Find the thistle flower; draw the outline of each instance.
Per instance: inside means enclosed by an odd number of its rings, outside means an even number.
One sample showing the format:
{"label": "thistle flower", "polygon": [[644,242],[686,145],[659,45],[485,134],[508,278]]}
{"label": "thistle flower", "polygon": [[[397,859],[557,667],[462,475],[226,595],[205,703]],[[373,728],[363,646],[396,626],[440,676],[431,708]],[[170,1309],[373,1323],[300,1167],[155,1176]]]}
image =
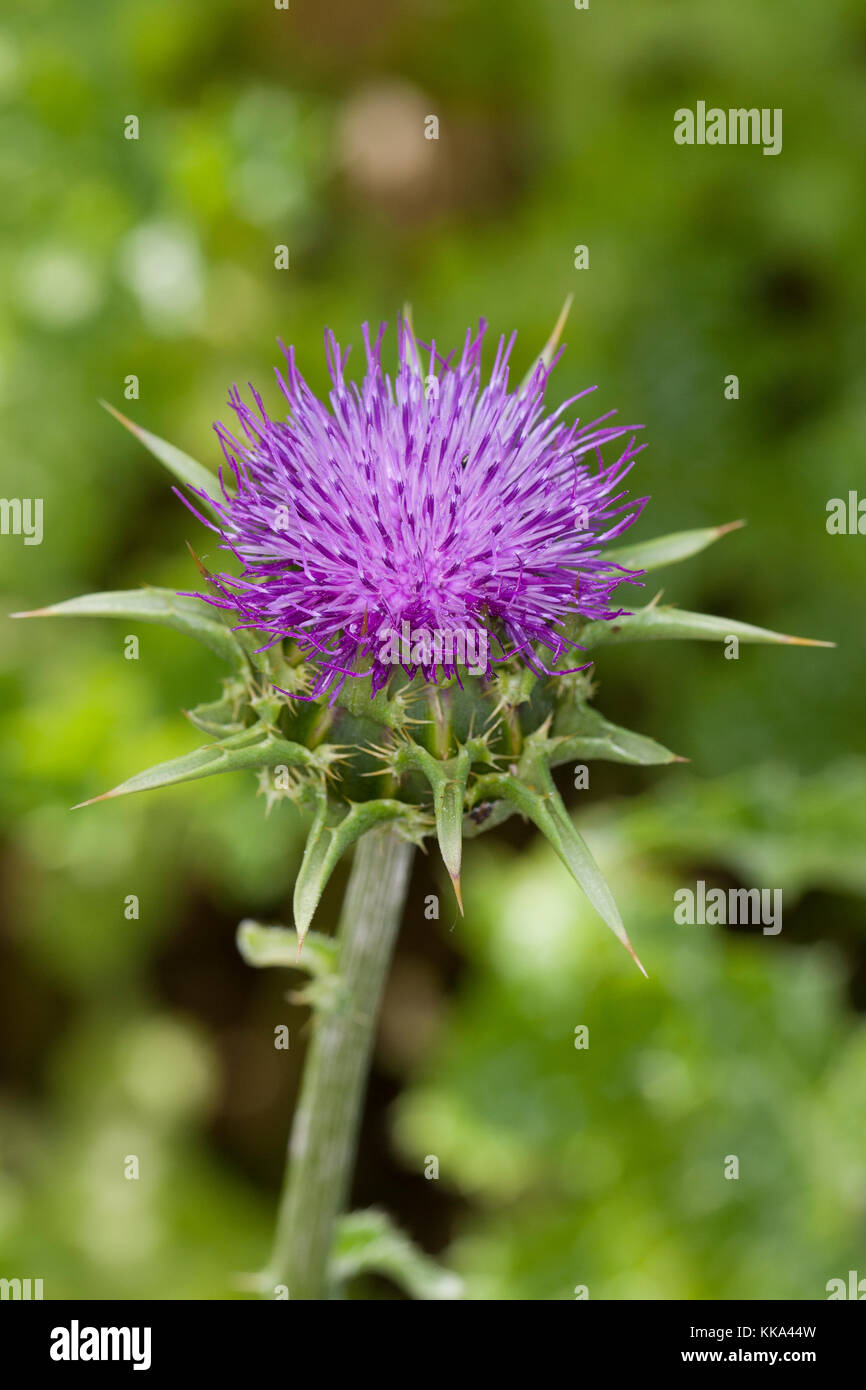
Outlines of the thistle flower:
{"label": "thistle flower", "polygon": [[[603,547],[633,523],[647,499],[629,500],[622,484],[640,450],[629,427],[608,423],[615,411],[589,422],[566,424],[562,416],[587,390],[547,414],[544,398],[553,364],[540,360],[524,385],[511,390],[508,366],[514,340],[500,339],[488,383],[482,384],[481,354],[486,324],[467,336],[459,359],[416,342],[408,321],[398,324],[399,362],[393,382],[382,366],[383,324],[374,343],[363,325],[367,369],[360,385],[345,379],[347,357],[331,333],[324,335],[331,385],[327,406],[315,397],[296,366],[293,348],[286,350],[287,373],[275,372],[291,411],[287,420],[271,419],[253,387],[254,411],[234,388],[229,396],[241,437],[215,426],[237,489],[212,496],[200,490],[217,523],[199,515],[243,565],[241,578],[217,575],[204,599],[231,612],[237,625],[267,634],[269,643],[293,639],[316,671],[310,698],[337,696],[348,678],[370,676],[373,696],[387,684],[396,664],[432,683],[451,680],[461,664],[489,677],[493,664],[517,654],[537,674],[548,675],[570,645],[561,626],[571,616],[605,620],[622,614],[611,598],[616,585],[637,576],[604,556]],[[619,456],[606,463],[602,451],[627,434],[631,436]]]}
{"label": "thistle flower", "polygon": [[[303,938],[339,857],[371,829],[385,823],[414,844],[435,834],[459,900],[462,839],[485,832],[515,812],[535,822],[613,933],[632,949],[611,891],[569,815],[552,776],[558,766],[602,759],[647,766],[682,761],[652,739],[614,725],[593,708],[590,681],[557,665],[572,646],[592,654],[609,643],[660,639],[808,644],[746,623],[650,603],[625,615],[613,596],[617,585],[695,555],[740,524],[708,527],[607,549],[638,516],[646,499],[629,500],[623,484],[638,451],[632,430],[611,423],[611,416],[569,425],[561,417],[585,392],[548,414],[543,403],[568,305],[535,367],[519,386],[510,390],[509,361],[514,340],[500,340],[487,384],[480,379],[484,325],[466,338],[459,360],[417,343],[407,318],[399,323],[399,363],[393,382],[381,364],[382,329],[373,343],[365,327],[366,372],[360,385],[345,380],[346,357],[330,333],[325,340],[332,385],[326,405],[315,398],[287,351],[287,373],[276,373],[291,409],[287,421],[271,420],[255,390],[253,410],[231,391],[241,438],[217,426],[231,474],[215,474],[171,445],[118,416],[198,502],[188,504],[243,566],[240,577],[209,574],[206,594],[150,589],[89,595],[39,610],[41,615],[103,615],[164,624],[196,637],[227,662],[232,672],[219,699],[187,711],[192,723],[216,741],[130,778],[94,801],[237,770],[256,771],[269,807],[283,796],[312,810],[313,818],[294,893],[294,928]],[[464,640],[463,653],[436,641],[455,634]],[[624,435],[628,441],[616,458],[603,456]],[[471,644],[476,665],[462,660]]]}

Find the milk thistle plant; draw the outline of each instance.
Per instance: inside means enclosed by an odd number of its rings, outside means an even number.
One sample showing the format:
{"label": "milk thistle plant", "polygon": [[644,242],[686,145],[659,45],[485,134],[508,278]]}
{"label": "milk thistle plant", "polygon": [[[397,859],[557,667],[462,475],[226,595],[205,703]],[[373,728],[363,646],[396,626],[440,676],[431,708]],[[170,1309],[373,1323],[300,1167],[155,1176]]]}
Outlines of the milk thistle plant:
{"label": "milk thistle plant", "polygon": [[[630,496],[625,484],[638,454],[637,429],[614,423],[612,414],[584,423],[564,420],[578,396],[548,413],[545,402],[566,310],[540,357],[519,386],[510,384],[511,342],[500,341],[487,383],[482,378],[483,323],[454,354],[417,341],[408,314],[398,324],[398,363],[393,379],[383,364],[382,329],[374,341],[364,327],[365,371],[360,383],[346,380],[346,354],[325,334],[331,389],[326,404],[304,382],[290,348],[276,378],[289,406],[286,418],[271,419],[255,390],[250,404],[231,391],[236,433],[216,425],[225,460],[218,477],[176,448],[116,415],[185,487],[183,498],[240,572],[204,568],[195,593],[153,588],[90,595],[38,610],[39,616],[107,616],[166,624],[210,646],[230,668],[219,697],[188,712],[193,725],[211,738],[202,748],[132,777],[94,801],[238,770],[254,770],[268,807],[285,798],[308,813],[311,823],[294,890],[292,929],[241,923],[237,944],[250,965],[300,968],[311,978],[304,996],[314,1015],[271,1258],[253,1286],[263,1297],[330,1298],[361,1268],[383,1269],[419,1298],[459,1298],[459,1281],[421,1255],[382,1213],[345,1213],[380,998],[402,912],[413,849],[435,837],[459,904],[462,843],[517,814],[533,822],[641,970],[610,889],[560,798],[552,769],[596,759],[643,765],[680,761],[652,738],[615,726],[592,706],[591,660],[604,645],[666,638],[791,644],[805,640],[636,598],[650,570],[697,554],[739,523],[698,529],[630,545],[621,540],[647,500]],[[354,861],[336,937],[309,930],[326,884],[341,856],[354,844]]]}

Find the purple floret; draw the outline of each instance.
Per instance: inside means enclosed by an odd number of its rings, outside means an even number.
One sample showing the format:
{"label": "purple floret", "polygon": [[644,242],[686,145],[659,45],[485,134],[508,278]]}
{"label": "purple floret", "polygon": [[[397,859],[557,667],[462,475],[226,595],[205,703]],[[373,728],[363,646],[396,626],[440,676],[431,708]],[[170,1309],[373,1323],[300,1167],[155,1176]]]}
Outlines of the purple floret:
{"label": "purple floret", "polygon": [[640,427],[607,425],[614,411],[585,425],[563,423],[562,415],[585,391],[546,414],[543,400],[552,368],[540,362],[523,388],[510,389],[508,363],[514,340],[500,340],[488,383],[481,384],[481,352],[486,325],[467,337],[459,361],[441,357],[434,344],[417,346],[407,323],[399,322],[399,368],[393,381],[381,365],[382,324],[374,344],[363,326],[367,370],[360,385],[345,379],[346,357],[329,331],[324,341],[332,383],[327,405],[316,398],[296,368],[293,348],[285,351],[287,371],[276,375],[290,407],[288,420],[271,420],[253,388],[254,411],[234,388],[229,397],[243,438],[215,426],[237,487],[208,500],[218,514],[222,548],[232,551],[244,568],[240,578],[220,574],[206,600],[234,613],[238,625],[268,634],[266,645],[292,638],[317,671],[310,697],[337,694],[349,677],[371,675],[374,694],[386,684],[396,664],[433,682],[458,674],[460,635],[485,670],[516,652],[534,671],[548,674],[571,645],[560,630],[569,615],[608,620],[624,612],[611,606],[614,587],[635,575],[603,557],[603,545],[628,529],[648,499],[628,499],[621,485],[640,449],[632,437],[614,462],[604,463],[603,447]]}

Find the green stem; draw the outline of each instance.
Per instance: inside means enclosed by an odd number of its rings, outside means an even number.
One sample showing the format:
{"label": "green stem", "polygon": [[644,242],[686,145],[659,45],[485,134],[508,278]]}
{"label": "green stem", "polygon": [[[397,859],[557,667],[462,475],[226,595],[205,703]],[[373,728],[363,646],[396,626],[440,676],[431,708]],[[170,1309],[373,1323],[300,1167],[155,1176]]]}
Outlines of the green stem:
{"label": "green stem", "polygon": [[339,1001],[315,1018],[288,1150],[288,1168],[280,1204],[274,1248],[266,1280],[287,1285],[290,1299],[311,1300],[329,1298],[328,1268],[337,1220],[346,1206],[357,1146],[358,1132],[381,999],[404,906],[413,847],[386,826],[367,833],[358,843],[338,930]]}

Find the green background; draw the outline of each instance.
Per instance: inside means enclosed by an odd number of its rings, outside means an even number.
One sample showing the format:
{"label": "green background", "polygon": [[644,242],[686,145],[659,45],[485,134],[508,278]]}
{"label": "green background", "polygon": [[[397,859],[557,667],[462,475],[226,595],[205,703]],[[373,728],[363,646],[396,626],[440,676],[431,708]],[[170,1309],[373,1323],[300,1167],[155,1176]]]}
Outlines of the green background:
{"label": "green background", "polygon": [[[614,1],[576,11],[569,0],[293,0],[289,12],[237,0],[34,0],[0,32],[2,496],[44,498],[44,543],[0,536],[4,613],[106,588],[195,585],[185,540],[207,557],[208,538],[174,497],[157,464],[96,405],[101,396],[210,465],[229,384],[254,381],[275,408],[276,337],[293,342],[311,385],[324,389],[323,326],[358,348],[362,320],[390,319],[408,299],[420,334],[452,346],[482,314],[495,335],[517,328],[516,371],[530,365],[569,291],[576,297],[550,400],[597,383],[593,405],[646,426],[634,487],[652,496],[634,537],[746,518],[749,525],[657,582],[679,604],[838,643],[836,650],[745,647],[733,662],[716,645],[615,647],[598,659],[599,707],[692,761],[649,772],[598,764],[568,802],[610,877],[649,984],[586,907],[553,854],[517,825],[468,848],[465,921],[457,921],[433,855],[419,862],[384,1011],[354,1201],[386,1207],[410,1234],[465,1275],[470,1298],[597,1298],[824,1298],[826,1281],[866,1267],[865,786],[861,643],[865,537],[827,535],[826,502],[864,485],[863,249],[866,20],[856,0]],[[16,623],[0,618],[3,747],[0,975],[0,1277],[43,1277],[46,1297],[234,1298],[265,1257],[308,1015],[286,999],[298,977],[244,967],[232,941],[242,915],[284,922],[304,827],[286,804],[266,819],[251,776],[220,779],[71,813],[71,805],[201,741],[179,712],[216,694],[218,663],[174,633],[142,627],[138,662],[123,659],[124,625],[88,620]],[[673,924],[673,892],[696,881],[783,889],[782,935]],[[784,150],[674,145],[673,112],[696,104],[783,109]],[[319,926],[333,924],[345,870],[327,891]],[[388,1279],[368,1279],[354,1296],[399,1297]],[[424,896],[441,894],[441,921],[424,919]],[[280,1023],[290,1025],[290,1051],[272,1045]],[[289,246],[290,269],[274,269],[275,246]],[[439,117],[439,141],[422,138],[429,114]],[[128,1154],[140,1158],[139,1181],[123,1177]],[[128,894],[140,896],[139,920],[123,916]],[[123,400],[128,375],[139,377],[140,399]],[[128,115],[139,117],[139,140],[123,138]]]}

